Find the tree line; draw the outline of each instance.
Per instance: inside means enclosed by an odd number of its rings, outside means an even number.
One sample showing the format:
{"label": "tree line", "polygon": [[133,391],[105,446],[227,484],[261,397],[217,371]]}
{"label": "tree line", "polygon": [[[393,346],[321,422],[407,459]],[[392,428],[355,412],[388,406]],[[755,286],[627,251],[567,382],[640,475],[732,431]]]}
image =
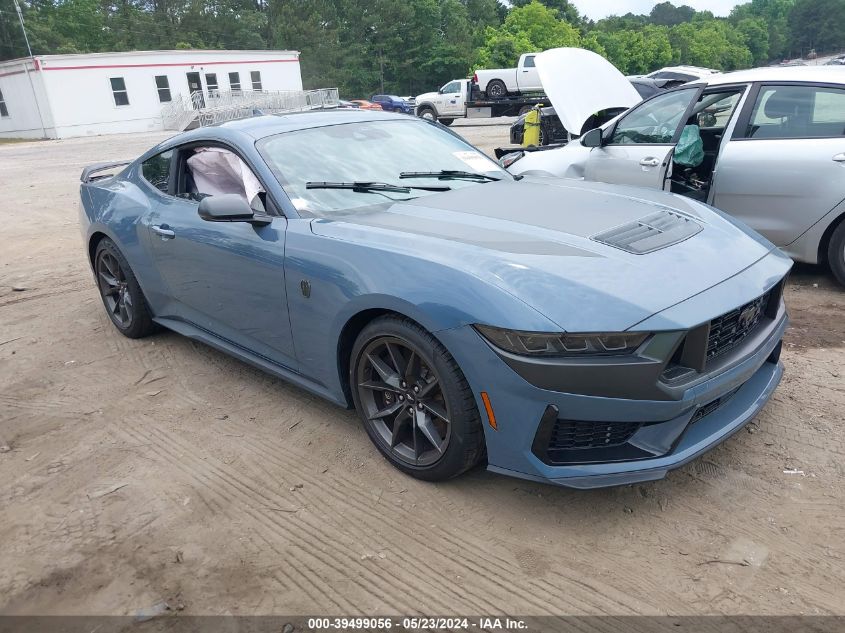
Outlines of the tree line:
{"label": "tree line", "polygon": [[[378,92],[413,94],[434,89],[453,78],[469,76],[475,68],[513,66],[520,54],[561,46],[581,46],[605,56],[625,74],[641,74],[669,64],[690,64],[724,70],[734,70],[808,54],[813,49],[819,54],[845,48],[845,0],[755,0],[736,6],[728,17],[716,17],[711,13],[662,1],[646,15],[613,16],[597,21],[588,20],[567,0],[366,0],[20,0],[33,52],[37,54],[189,48],[228,49],[289,49],[301,51],[301,68],[305,87],[338,87],[344,97],[362,97]],[[0,0],[0,60],[27,55],[12,0]]]}

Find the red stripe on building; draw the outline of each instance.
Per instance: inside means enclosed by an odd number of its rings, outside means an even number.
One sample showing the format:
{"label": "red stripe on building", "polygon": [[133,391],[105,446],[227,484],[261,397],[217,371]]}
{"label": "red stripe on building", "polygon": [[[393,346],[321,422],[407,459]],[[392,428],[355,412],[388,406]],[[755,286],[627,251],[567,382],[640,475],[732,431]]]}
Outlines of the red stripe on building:
{"label": "red stripe on building", "polygon": [[282,59],[239,61],[186,62],[174,63],[144,64],[126,64],[104,65],[78,66],[42,66],[41,70],[47,71],[62,70],[106,69],[107,68],[141,68],[164,67],[205,66],[231,64],[251,64],[299,62],[298,58],[291,59]]}

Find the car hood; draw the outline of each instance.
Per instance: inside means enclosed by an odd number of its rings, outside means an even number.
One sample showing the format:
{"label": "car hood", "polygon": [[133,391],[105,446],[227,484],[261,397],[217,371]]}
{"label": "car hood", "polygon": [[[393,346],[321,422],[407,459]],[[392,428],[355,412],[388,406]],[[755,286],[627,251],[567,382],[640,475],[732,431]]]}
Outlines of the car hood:
{"label": "car hood", "polygon": [[416,96],[415,98],[414,105],[429,100],[435,99],[439,96],[440,92],[430,92],[428,93],[424,93]]}
{"label": "car hood", "polygon": [[639,94],[626,77],[602,56],[587,50],[578,48],[555,48],[539,54],[534,59],[542,85],[564,127],[574,134],[579,134],[584,124],[592,114],[610,108],[629,108],[642,100]]}
{"label": "car hood", "polygon": [[[314,234],[358,243],[457,268],[522,300],[566,331],[617,331],[627,329],[651,316],[732,277],[759,260],[776,248],[758,235],[742,229],[716,211],[694,201],[660,192],[594,183],[527,177],[520,181],[499,182],[467,187],[377,209],[352,213],[312,221]],[[698,231],[679,242],[665,244],[645,254],[635,254],[592,238],[656,214],[669,214]]]}

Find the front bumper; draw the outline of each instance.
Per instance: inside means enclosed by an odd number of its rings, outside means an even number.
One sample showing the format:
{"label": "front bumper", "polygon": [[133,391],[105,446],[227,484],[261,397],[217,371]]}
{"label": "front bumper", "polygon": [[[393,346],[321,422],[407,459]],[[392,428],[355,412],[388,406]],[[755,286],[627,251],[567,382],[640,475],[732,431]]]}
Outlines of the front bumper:
{"label": "front bumper", "polygon": [[[782,378],[783,368],[779,361],[782,337],[788,322],[785,309],[781,303],[775,317],[739,350],[730,363],[718,364],[680,389],[672,389],[669,396],[652,397],[654,393],[617,397],[572,393],[532,384],[510,366],[469,326],[438,332],[447,348],[458,351],[456,357],[477,396],[482,391],[487,392],[496,416],[497,429],[490,428],[480,399],[479,406],[485,427],[489,470],[503,474],[575,488],[594,488],[634,483],[659,479],[725,440],[749,422],[765,405]],[[619,430],[634,429],[622,442],[581,451],[566,450],[555,453],[549,448],[554,445],[553,426],[558,423],[572,423],[567,440],[581,440],[580,429],[594,425],[618,441]]]}

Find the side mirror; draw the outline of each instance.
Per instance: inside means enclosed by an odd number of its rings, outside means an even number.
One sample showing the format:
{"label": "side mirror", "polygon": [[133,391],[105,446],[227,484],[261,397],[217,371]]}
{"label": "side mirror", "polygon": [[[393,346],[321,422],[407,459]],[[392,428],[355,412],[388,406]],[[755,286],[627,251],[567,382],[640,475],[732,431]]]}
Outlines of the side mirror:
{"label": "side mirror", "polygon": [[268,216],[260,214],[256,215],[254,211],[242,196],[235,194],[222,194],[224,195],[210,196],[202,199],[199,204],[198,213],[203,220],[214,222],[247,222],[262,225],[268,224],[273,220]]}
{"label": "side mirror", "polygon": [[592,148],[597,147],[601,147],[603,143],[603,134],[601,128],[594,128],[585,133],[581,138],[581,143],[583,146]]}

